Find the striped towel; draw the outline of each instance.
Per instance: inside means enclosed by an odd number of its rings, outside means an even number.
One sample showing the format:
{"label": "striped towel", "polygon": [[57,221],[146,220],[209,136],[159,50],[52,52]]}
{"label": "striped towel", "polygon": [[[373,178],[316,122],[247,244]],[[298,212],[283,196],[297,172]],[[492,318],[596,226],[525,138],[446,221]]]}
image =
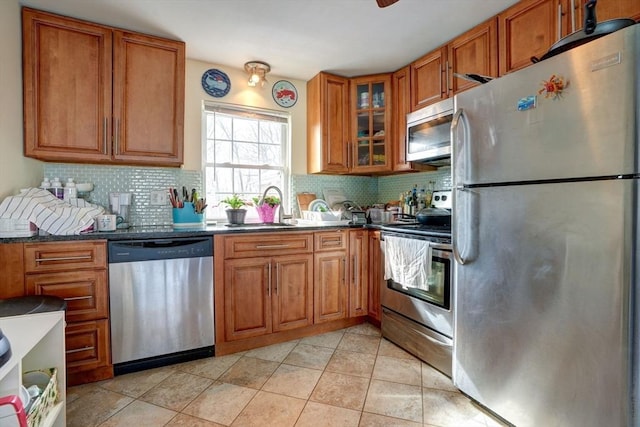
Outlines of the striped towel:
{"label": "striped towel", "polygon": [[93,226],[95,216],[105,213],[103,207],[85,202],[83,199],[73,199],[68,202],[59,199],[46,190],[35,188],[30,188],[22,191],[19,195],[6,197],[0,204],[0,218],[9,218],[29,220],[42,230],[54,235],[77,235]]}

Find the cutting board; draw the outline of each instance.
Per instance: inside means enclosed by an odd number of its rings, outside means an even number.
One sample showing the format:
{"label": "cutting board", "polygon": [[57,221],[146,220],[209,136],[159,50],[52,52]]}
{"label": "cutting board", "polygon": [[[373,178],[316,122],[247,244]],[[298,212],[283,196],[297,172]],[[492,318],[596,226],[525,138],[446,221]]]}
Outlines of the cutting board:
{"label": "cutting board", "polygon": [[297,199],[299,211],[300,213],[303,211],[308,210],[308,207],[311,202],[317,198],[315,194],[313,193],[297,193]]}

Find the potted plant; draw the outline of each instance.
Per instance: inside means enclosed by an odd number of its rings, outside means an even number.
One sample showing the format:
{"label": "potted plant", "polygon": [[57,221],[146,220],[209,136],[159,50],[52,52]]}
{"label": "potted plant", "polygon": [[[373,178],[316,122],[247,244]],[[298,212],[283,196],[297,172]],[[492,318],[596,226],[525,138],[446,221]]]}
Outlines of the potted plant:
{"label": "potted plant", "polygon": [[275,213],[279,207],[281,202],[279,198],[275,196],[265,196],[261,201],[258,197],[254,197],[253,200],[261,222],[266,223],[273,223],[274,219]]}
{"label": "potted plant", "polygon": [[225,211],[230,224],[243,224],[245,219],[246,211],[243,207],[248,204],[245,200],[241,199],[237,194],[231,195],[220,201],[230,207]]}

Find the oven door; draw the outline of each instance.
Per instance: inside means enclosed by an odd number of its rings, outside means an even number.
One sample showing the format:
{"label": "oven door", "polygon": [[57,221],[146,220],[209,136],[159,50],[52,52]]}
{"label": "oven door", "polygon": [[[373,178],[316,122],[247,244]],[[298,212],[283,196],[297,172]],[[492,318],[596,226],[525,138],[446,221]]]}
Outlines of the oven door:
{"label": "oven door", "polygon": [[[448,337],[453,338],[453,310],[452,303],[453,299],[452,276],[452,254],[449,245],[436,244],[432,246],[431,267],[431,273],[427,279],[427,285],[420,288],[407,286],[388,279],[381,291],[381,305]],[[424,262],[430,262],[426,258]]]}

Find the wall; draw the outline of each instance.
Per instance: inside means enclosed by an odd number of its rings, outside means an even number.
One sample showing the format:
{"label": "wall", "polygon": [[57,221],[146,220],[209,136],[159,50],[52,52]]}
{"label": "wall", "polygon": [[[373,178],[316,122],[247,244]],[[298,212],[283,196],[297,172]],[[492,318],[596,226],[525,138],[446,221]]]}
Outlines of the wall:
{"label": "wall", "polygon": [[22,103],[21,28],[20,7],[17,0],[0,0],[0,59],[0,113],[0,166],[2,177],[0,184],[0,200],[7,196],[17,193],[20,188],[38,185],[42,176],[42,162],[23,157]]}
{"label": "wall", "polygon": [[[293,174],[306,174],[306,82],[267,73],[267,82],[264,87],[248,87],[247,82],[248,76],[244,70],[192,60],[187,60],[186,69],[185,108],[185,154],[184,169],[201,170],[201,133],[202,129],[201,114],[203,100],[214,102],[249,106],[281,111],[285,111],[291,114],[291,137],[292,141],[291,160]],[[202,89],[201,78],[204,72],[211,68],[216,68],[226,73],[231,81],[231,90],[227,95],[221,98],[215,98],[209,95]],[[296,88],[298,93],[298,100],[295,105],[289,108],[283,108],[277,105],[272,97],[271,90],[274,83],[282,79],[290,81]]]}

